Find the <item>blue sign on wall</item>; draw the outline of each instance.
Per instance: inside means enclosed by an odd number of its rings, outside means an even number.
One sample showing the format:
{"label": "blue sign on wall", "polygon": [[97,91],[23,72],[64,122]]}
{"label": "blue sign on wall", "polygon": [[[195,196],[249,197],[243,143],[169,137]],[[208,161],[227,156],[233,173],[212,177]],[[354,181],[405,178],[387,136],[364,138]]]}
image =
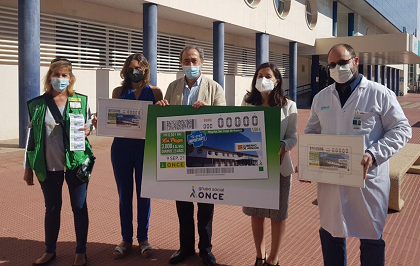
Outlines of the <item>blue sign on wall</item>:
{"label": "blue sign on wall", "polygon": [[418,47],[417,45],[418,49],[418,53],[417,51],[418,56],[420,56],[420,40],[418,40]]}

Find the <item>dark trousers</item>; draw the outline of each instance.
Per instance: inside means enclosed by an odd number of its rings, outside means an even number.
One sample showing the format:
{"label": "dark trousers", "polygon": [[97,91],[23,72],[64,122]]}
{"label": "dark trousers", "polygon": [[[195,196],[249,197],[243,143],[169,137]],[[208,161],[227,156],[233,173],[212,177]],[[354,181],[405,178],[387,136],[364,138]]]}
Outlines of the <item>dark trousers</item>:
{"label": "dark trousers", "polygon": [[[191,202],[176,201],[176,204],[179,221],[180,229],[180,249],[187,251],[195,251],[195,235],[194,212],[194,204]],[[212,225],[214,209],[214,204],[198,203],[198,212],[197,216],[198,224],[199,244],[198,245],[200,254],[206,254],[211,252],[212,247],[211,243],[212,231]]]}
{"label": "dark trousers", "polygon": [[[319,232],[320,236],[323,255],[324,262],[324,266],[346,266],[347,264],[346,243],[346,239],[344,238],[333,237],[329,232],[322,228],[320,228]],[[377,240],[367,239],[360,239],[360,249],[361,253],[360,256],[361,266],[385,266],[385,241],[381,238]]]}
{"label": "dark trousers", "polygon": [[[121,229],[121,234],[124,242],[131,243],[133,242],[133,199],[134,181],[135,181],[137,204],[137,236],[138,242],[142,242],[148,240],[148,234],[150,211],[150,199],[140,197],[141,189],[143,165],[144,145],[144,140],[136,139],[132,139],[114,138],[114,139],[111,149],[111,159],[119,196],[119,205]],[[133,176],[133,169],[134,171],[134,179]]]}
{"label": "dark trousers", "polygon": [[84,183],[80,179],[76,177],[75,172],[71,171],[63,172],[65,171],[47,171],[47,177],[44,182],[40,182],[44,197],[46,210],[45,217],[45,237],[46,253],[54,253],[56,250],[56,244],[60,227],[60,218],[62,203],[62,187],[65,178],[69,191],[72,209],[74,216],[74,223],[76,235],[76,240],[77,244],[76,249],[76,253],[82,254],[86,252],[86,247],[89,221],[86,200],[88,183]]}

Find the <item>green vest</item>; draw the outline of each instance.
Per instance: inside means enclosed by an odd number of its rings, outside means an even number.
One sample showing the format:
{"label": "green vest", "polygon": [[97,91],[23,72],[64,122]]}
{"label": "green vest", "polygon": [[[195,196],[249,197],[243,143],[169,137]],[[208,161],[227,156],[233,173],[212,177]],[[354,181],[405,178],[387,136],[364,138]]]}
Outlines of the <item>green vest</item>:
{"label": "green vest", "polygon": [[[27,102],[30,117],[32,125],[31,134],[33,134],[35,145],[34,150],[27,150],[27,156],[30,166],[34,170],[39,181],[43,182],[46,178],[45,145],[45,118],[47,106],[44,94]],[[86,115],[87,96],[79,94],[77,94],[68,97],[66,109],[63,119],[65,123],[67,131],[65,133],[69,137],[70,122],[69,113],[79,114],[83,114],[86,122],[87,118]],[[64,143],[65,150],[66,164],[65,169],[73,170],[78,168],[85,160],[93,154],[91,146],[86,137],[85,142],[85,151],[70,151],[70,143]],[[76,101],[81,102],[81,108],[71,108],[69,103],[72,101]]]}

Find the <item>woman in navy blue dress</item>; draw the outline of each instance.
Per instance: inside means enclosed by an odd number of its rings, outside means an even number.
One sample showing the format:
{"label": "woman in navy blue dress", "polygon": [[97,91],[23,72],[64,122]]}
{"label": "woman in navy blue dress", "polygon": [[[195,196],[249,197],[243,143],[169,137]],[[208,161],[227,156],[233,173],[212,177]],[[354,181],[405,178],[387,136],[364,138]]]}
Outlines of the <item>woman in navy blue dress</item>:
{"label": "woman in navy blue dress", "polygon": [[[132,139],[115,137],[111,149],[111,159],[118,190],[122,241],[113,251],[114,258],[122,258],[131,250],[133,239],[133,193],[135,184],[137,199],[137,237],[141,250],[142,257],[149,257],[151,254],[151,247],[148,242],[148,233],[150,210],[150,199],[140,197],[145,141],[142,139]],[[126,60],[120,74],[123,81],[121,86],[114,89],[112,94],[112,98],[119,99],[149,101],[155,102],[164,99],[160,89],[149,84],[150,76],[150,66],[146,58],[141,54],[137,53],[129,56]]]}

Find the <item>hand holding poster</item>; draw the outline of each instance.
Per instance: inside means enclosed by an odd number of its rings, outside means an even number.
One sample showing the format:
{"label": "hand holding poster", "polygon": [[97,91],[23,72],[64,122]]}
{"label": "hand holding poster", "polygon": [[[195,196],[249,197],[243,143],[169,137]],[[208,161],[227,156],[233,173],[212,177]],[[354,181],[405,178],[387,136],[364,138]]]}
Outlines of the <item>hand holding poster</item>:
{"label": "hand holding poster", "polygon": [[[279,199],[279,157],[278,153],[280,148],[280,108],[246,107],[202,107],[198,109],[188,106],[149,106],[147,133],[145,148],[145,155],[143,170],[142,197],[232,205],[278,209]],[[264,121],[274,121],[268,124]]]}

